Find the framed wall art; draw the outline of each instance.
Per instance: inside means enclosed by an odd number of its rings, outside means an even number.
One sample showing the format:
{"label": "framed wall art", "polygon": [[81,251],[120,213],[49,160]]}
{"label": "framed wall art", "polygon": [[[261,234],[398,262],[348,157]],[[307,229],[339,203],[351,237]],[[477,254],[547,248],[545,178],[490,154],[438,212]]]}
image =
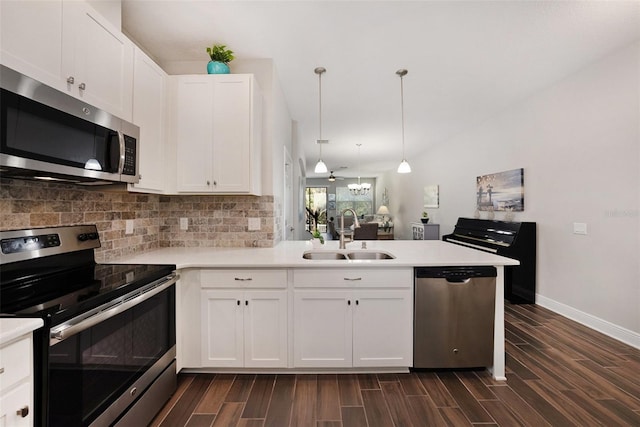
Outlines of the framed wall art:
{"label": "framed wall art", "polygon": [[439,185],[429,185],[424,187],[424,208],[439,208]]}
{"label": "framed wall art", "polygon": [[502,172],[479,176],[476,179],[476,189],[477,209],[480,211],[512,211],[516,212],[524,210],[524,177],[523,168]]}

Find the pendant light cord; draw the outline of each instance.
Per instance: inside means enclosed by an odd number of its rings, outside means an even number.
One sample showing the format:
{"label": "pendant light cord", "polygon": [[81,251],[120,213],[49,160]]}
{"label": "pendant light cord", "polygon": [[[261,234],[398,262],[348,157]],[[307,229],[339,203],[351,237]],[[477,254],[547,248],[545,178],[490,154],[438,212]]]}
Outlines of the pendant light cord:
{"label": "pendant light cord", "polygon": [[401,111],[402,143],[402,159],[404,162],[405,158],[405,140],[404,119],[404,97],[403,92],[404,94],[403,85],[403,80],[404,74],[400,74],[401,88]]}

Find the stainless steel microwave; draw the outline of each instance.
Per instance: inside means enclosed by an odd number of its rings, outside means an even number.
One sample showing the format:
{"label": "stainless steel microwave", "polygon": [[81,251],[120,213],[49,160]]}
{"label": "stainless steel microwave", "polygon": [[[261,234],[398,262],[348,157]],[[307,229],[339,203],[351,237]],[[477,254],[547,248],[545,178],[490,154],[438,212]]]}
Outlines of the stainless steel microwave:
{"label": "stainless steel microwave", "polygon": [[63,181],[89,185],[104,184],[116,182],[138,183],[139,128],[119,118],[4,66],[0,65],[0,176]]}

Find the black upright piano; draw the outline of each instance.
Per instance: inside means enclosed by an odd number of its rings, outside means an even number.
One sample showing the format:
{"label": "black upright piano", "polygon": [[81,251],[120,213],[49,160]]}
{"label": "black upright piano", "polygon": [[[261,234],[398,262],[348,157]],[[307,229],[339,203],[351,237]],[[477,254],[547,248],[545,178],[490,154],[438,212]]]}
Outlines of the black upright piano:
{"label": "black upright piano", "polygon": [[505,298],[514,304],[527,303],[535,303],[536,283],[536,222],[512,222],[465,218],[459,218],[452,234],[444,235],[442,239],[448,242],[519,260],[520,266],[505,266]]}

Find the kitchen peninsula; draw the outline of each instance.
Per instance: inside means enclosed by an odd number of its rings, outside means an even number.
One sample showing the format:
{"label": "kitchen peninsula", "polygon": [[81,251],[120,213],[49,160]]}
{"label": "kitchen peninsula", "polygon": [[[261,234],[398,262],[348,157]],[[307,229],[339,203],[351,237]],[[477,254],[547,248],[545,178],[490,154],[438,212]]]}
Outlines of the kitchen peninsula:
{"label": "kitchen peninsula", "polygon": [[[189,371],[279,372],[284,371],[379,372],[405,370],[412,366],[413,267],[460,266],[495,266],[497,270],[493,364],[490,369],[495,380],[505,380],[504,341],[504,266],[517,265],[519,261],[439,241],[395,241],[367,241],[364,250],[361,241],[348,243],[345,250],[338,250],[338,241],[329,241],[320,249],[314,249],[309,241],[284,241],[271,248],[164,248],[113,262],[176,264],[181,276],[177,291],[178,367]],[[304,259],[303,254],[308,251],[336,253],[384,253],[393,255],[392,259]],[[368,301],[375,309],[367,313]],[[381,308],[389,317],[380,316]]]}

